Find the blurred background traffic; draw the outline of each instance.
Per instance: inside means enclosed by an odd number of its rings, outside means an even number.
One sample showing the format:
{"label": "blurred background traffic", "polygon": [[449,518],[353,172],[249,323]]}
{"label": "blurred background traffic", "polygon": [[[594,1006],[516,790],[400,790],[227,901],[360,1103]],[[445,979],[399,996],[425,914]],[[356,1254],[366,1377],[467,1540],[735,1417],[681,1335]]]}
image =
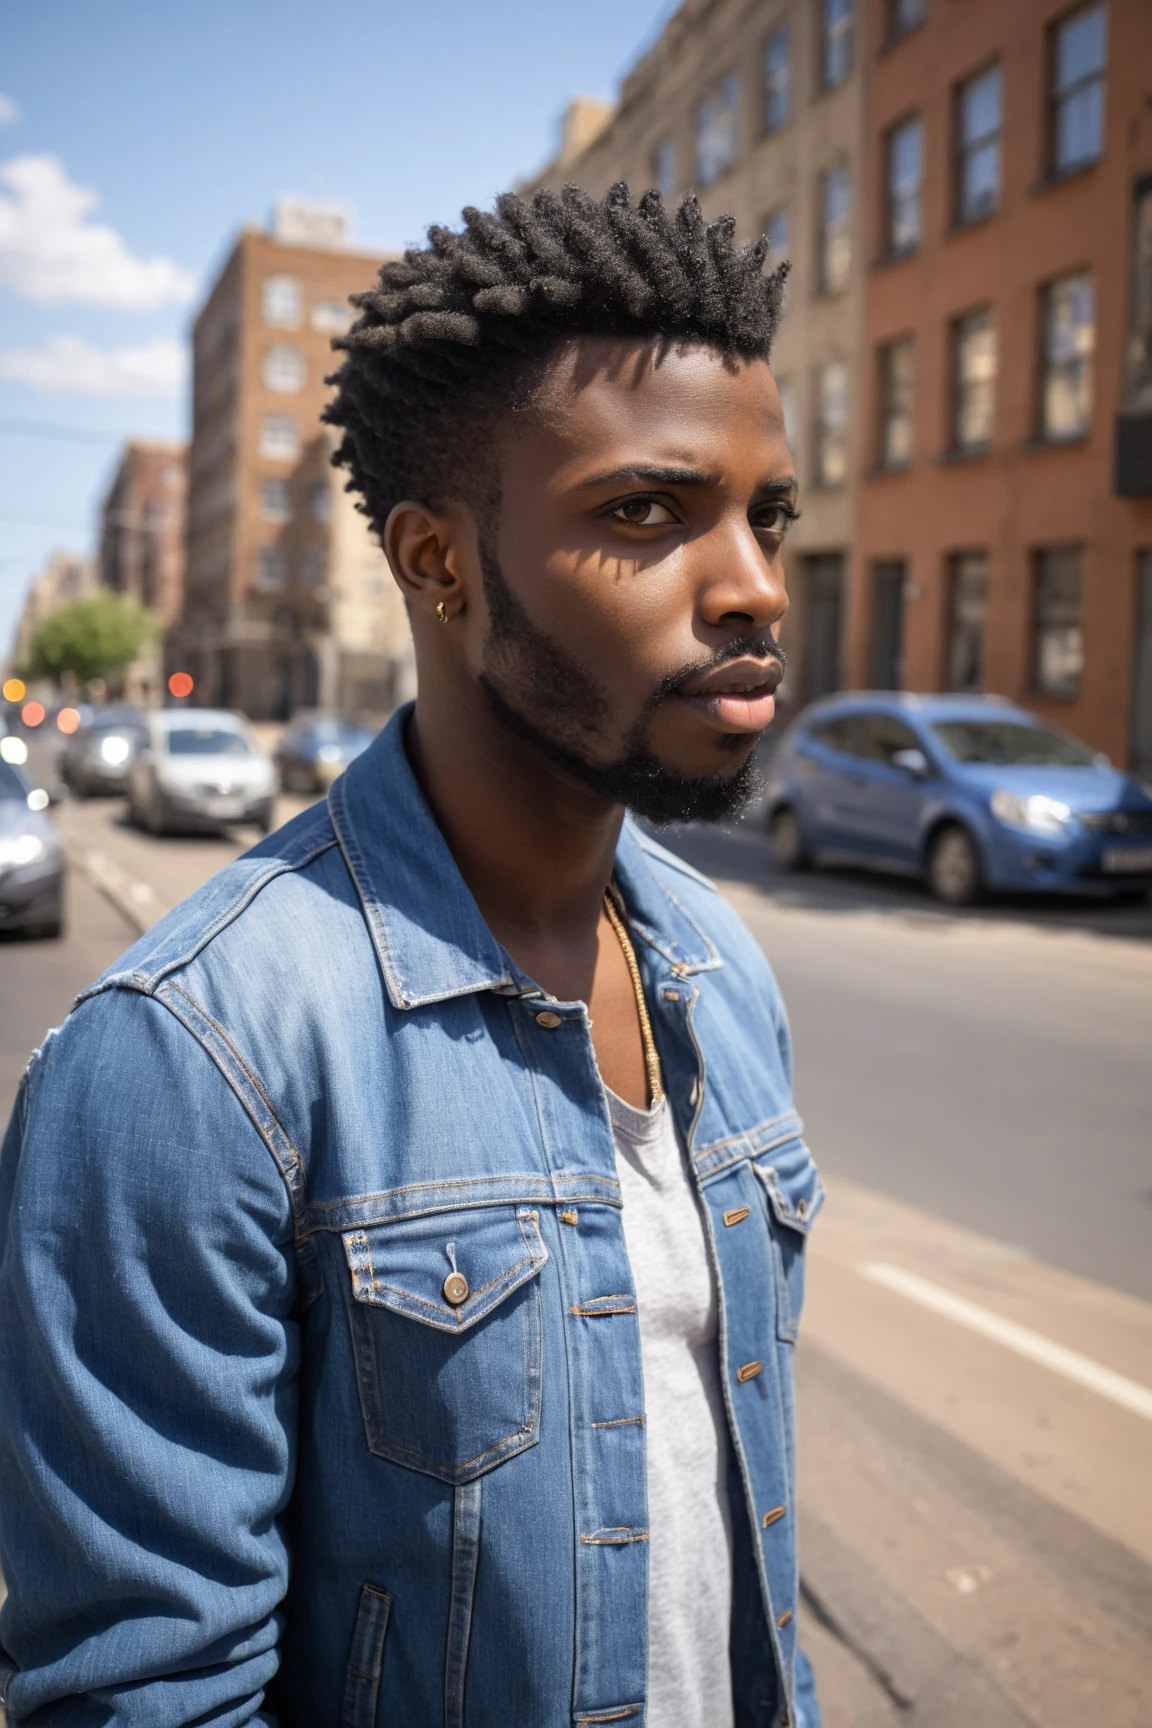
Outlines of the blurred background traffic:
{"label": "blurred background traffic", "polygon": [[8,1108],[29,1050],[90,980],[202,880],[325,791],[415,686],[407,619],[380,550],[329,463],[330,344],[383,259],[510,185],[695,189],[709,218],[726,211],[791,271],[774,363],[804,507],[788,543],[787,675],[763,754],[764,793],[739,826],[664,837],[719,882],[773,959],[793,1014],[799,1101],[832,1198],[813,1240],[806,1336],[798,1354],[805,1637],[818,1662],[828,1726],[1147,1728],[1152,1719],[1152,1504],[1147,1491],[1152,1392],[1152,247],[1152,11],[1145,0],[686,0],[584,0],[580,7],[377,5],[330,17],[300,3],[90,8],[55,0],[5,16],[0,126],[0,1104]]}

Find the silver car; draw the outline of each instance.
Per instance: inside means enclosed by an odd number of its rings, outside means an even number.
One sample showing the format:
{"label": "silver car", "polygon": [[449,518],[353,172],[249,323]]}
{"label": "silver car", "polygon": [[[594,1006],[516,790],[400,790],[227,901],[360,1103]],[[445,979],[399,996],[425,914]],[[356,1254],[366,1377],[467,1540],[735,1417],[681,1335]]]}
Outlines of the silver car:
{"label": "silver car", "polygon": [[23,768],[0,757],[0,930],[22,930],[28,934],[55,938],[62,934],[65,864],[57,832],[44,813],[50,800],[46,791],[35,787]]}
{"label": "silver car", "polygon": [[267,833],[271,826],[278,783],[274,763],[260,750],[245,718],[227,710],[171,709],[149,713],[146,718],[147,739],[129,769],[126,791],[130,817],[154,835],[175,830],[217,830],[231,823],[254,823]]}

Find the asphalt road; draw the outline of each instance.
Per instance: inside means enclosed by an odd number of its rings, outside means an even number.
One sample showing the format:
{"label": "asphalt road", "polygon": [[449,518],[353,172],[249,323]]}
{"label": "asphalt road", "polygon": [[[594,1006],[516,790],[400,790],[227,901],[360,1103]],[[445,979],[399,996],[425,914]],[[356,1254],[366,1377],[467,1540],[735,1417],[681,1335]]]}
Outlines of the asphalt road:
{"label": "asphalt road", "polygon": [[[798,1098],[830,1200],[813,1234],[808,1303],[798,1361],[803,1637],[818,1666],[827,1728],[1022,1728],[1147,1728],[1152,1719],[1152,1498],[1152,910],[1002,905],[963,915],[940,912],[913,887],[845,874],[783,878],[771,871],[755,831],[664,837],[721,883],[774,963],[787,996],[796,1041]],[[65,803],[55,814],[72,856],[68,934],[59,943],[0,941],[0,1103],[6,1107],[29,1051],[82,987],[152,919],[256,836],[156,841],[125,826],[113,802]]]}

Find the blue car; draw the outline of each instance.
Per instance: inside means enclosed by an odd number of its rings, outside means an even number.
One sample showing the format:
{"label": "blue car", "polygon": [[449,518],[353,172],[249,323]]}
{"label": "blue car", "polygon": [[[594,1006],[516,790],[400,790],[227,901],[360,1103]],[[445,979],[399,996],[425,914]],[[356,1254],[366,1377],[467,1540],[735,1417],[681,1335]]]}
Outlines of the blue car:
{"label": "blue car", "polygon": [[796,869],[822,861],[848,862],[923,876],[936,897],[951,905],[971,904],[989,890],[1134,897],[1152,891],[1152,789],[1073,738],[1002,698],[855,692],[819,701],[803,711],[785,736],[771,765],[767,809],[772,855],[781,868]]}

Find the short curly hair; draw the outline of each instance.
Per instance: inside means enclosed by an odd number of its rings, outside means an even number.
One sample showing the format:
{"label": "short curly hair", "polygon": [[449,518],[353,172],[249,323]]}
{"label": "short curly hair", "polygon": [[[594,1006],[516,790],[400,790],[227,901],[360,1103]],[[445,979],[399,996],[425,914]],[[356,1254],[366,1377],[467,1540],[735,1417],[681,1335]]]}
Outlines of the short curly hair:
{"label": "short curly hair", "polygon": [[730,358],[767,360],[781,312],[786,264],[766,276],[767,240],[737,247],[731,215],[706,224],[693,194],[670,216],[655,189],[634,202],[627,186],[618,182],[599,202],[576,186],[497,198],[495,213],[465,208],[461,232],[433,225],[427,248],[414,248],[381,268],[378,287],[353,297],[361,315],[347,334],[332,343],[348,355],[332,380],[338,388],[323,418],[344,434],[332,459],[350,472],[349,489],[361,493],[361,508],[380,533],[395,503],[410,497],[435,506],[455,497],[477,502],[487,495],[486,456],[498,417],[527,400],[551,353],[569,336],[620,336],[704,343]]}

